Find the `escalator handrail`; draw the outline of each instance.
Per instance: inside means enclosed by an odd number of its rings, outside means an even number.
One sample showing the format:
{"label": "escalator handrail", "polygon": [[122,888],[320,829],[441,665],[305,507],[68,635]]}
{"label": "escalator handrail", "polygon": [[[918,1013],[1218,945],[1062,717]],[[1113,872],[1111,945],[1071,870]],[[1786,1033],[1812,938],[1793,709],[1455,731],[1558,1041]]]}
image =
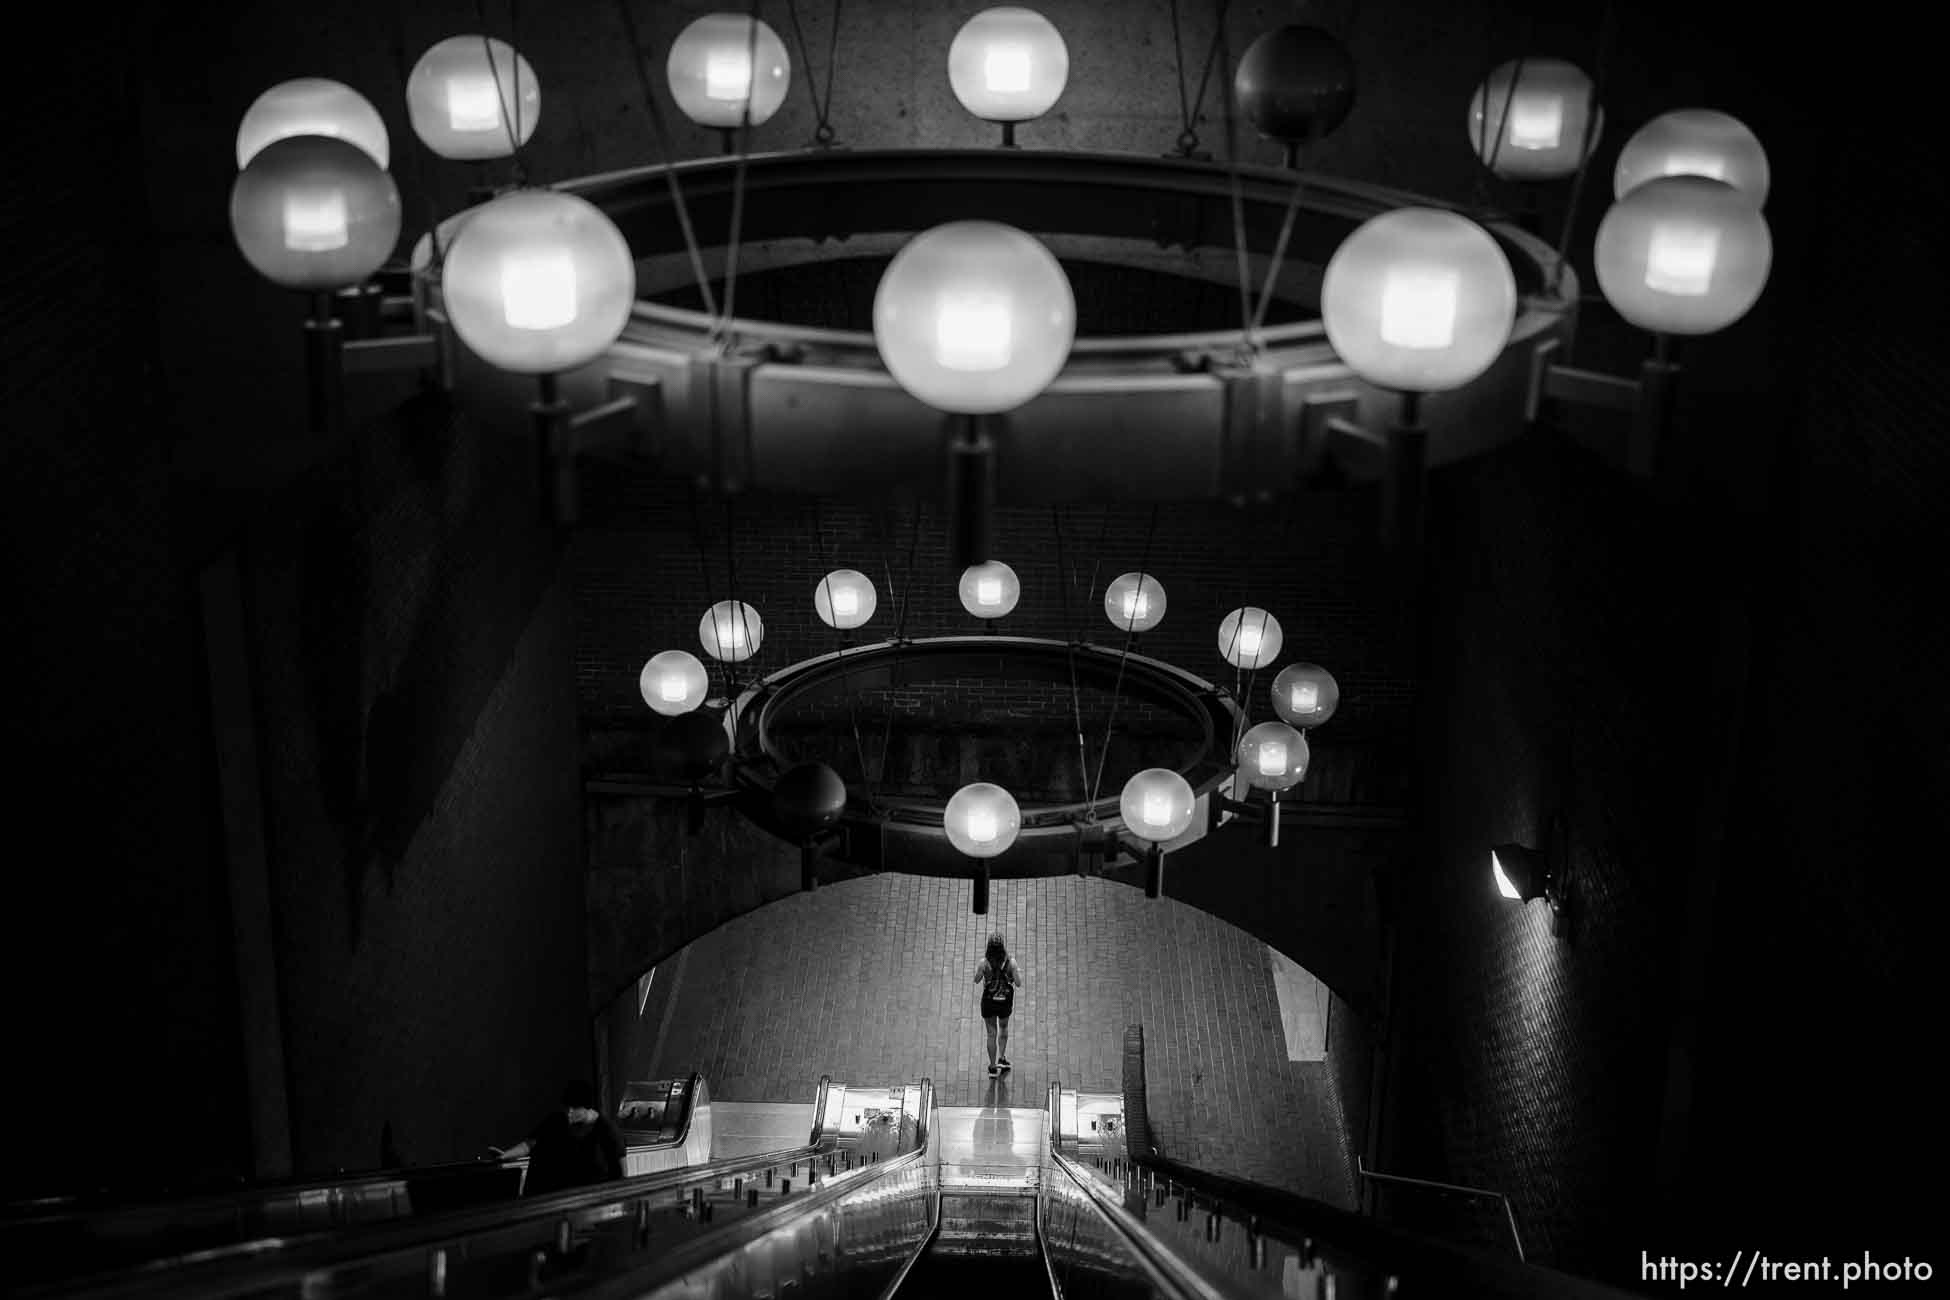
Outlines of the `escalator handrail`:
{"label": "escalator handrail", "polygon": [[[358,1259],[414,1249],[449,1246],[476,1234],[505,1231],[532,1221],[557,1219],[675,1189],[692,1182],[738,1175],[817,1156],[823,1149],[816,1143],[795,1148],[662,1171],[546,1195],[503,1202],[390,1223],[373,1224],[257,1242],[189,1257],[158,1260],[114,1273],[52,1284],[31,1294],[51,1296],[83,1293],[95,1297],[178,1294],[214,1296],[239,1285],[257,1286],[265,1272],[289,1270],[296,1276]],[[186,1266],[219,1272],[220,1276],[173,1277],[169,1272]],[[820,1098],[830,1089],[830,1076],[821,1076]]]}
{"label": "escalator handrail", "polygon": [[1050,1151],[1053,1167],[1071,1179],[1092,1201],[1103,1218],[1126,1243],[1155,1288],[1176,1300],[1225,1300],[1224,1293],[1214,1288],[1195,1270],[1159,1241],[1099,1181],[1058,1151]]}
{"label": "escalator handrail", "polygon": [[932,1108],[932,1079],[922,1078],[916,1147],[888,1160],[848,1170],[800,1196],[789,1198],[756,1214],[739,1218],[721,1229],[680,1244],[651,1263],[577,1291],[578,1300],[623,1300],[650,1294],[693,1271],[741,1249],[790,1222],[825,1209],[866,1186],[913,1167],[926,1167],[928,1150],[926,1117]]}
{"label": "escalator handrail", "polygon": [[1385,1262],[1381,1267],[1395,1276],[1423,1270],[1446,1279],[1451,1294],[1563,1300],[1619,1300],[1633,1294],[1586,1279],[1395,1228],[1300,1195],[1188,1166],[1153,1152],[1130,1154],[1133,1164],[1153,1171],[1211,1200],[1236,1221],[1254,1221],[1255,1230],[1299,1246],[1311,1239],[1356,1258]]}
{"label": "escalator handrail", "polygon": [[[162,1196],[90,1203],[82,1196],[54,1197],[0,1206],[0,1231],[41,1231],[62,1225],[156,1214],[174,1219],[202,1218],[298,1198],[320,1192],[350,1192],[399,1183],[421,1184],[465,1176],[478,1176],[499,1162],[479,1159],[398,1166],[326,1177],[308,1176],[258,1181],[240,1187],[180,1197]],[[693,1072],[688,1079],[686,1109],[674,1139],[626,1144],[633,1151],[674,1149],[688,1141],[699,1095],[705,1084],[701,1072]],[[625,1135],[634,1130],[618,1129]]]}

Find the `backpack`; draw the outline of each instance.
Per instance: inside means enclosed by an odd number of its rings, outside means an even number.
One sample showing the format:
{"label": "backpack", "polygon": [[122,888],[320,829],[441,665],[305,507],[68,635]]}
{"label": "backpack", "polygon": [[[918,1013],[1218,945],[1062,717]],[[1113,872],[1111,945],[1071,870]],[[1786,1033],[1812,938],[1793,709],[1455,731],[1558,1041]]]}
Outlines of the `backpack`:
{"label": "backpack", "polygon": [[1014,983],[1009,976],[1007,966],[1007,958],[1001,968],[991,966],[984,988],[984,998],[990,1001],[1008,1004],[1012,1003]]}

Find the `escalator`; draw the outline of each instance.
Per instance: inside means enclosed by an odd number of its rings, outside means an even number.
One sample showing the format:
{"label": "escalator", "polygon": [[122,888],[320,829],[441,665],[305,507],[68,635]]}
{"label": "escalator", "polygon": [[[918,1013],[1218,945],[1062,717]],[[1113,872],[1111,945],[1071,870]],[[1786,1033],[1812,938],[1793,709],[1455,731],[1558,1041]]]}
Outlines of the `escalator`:
{"label": "escalator", "polygon": [[1624,1293],[1400,1233],[1345,1211],[1172,1164],[1148,1149],[1126,1151],[1124,1099],[1051,1087],[1043,1106],[1012,1107],[1001,1084],[981,1107],[936,1107],[926,1079],[917,1086],[862,1088],[822,1081],[804,1145],[643,1175],[574,1192],[265,1244],[254,1253],[152,1266],[63,1288],[19,1292],[76,1300],[115,1297],[336,1298],[551,1296],[595,1300],[744,1300],[750,1297],[1061,1297],[1065,1300],[1215,1300],[1227,1296],[1355,1300],[1412,1295],[1609,1299]]}

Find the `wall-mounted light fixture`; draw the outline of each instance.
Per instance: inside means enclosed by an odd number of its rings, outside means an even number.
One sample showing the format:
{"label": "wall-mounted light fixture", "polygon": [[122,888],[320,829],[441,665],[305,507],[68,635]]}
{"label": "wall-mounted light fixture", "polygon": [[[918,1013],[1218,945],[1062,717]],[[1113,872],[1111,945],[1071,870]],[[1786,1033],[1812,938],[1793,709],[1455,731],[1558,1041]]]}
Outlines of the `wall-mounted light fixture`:
{"label": "wall-mounted light fixture", "polygon": [[1550,860],[1543,852],[1515,843],[1494,845],[1489,856],[1493,879],[1499,893],[1503,898],[1524,904],[1543,898],[1552,912],[1554,933],[1562,934],[1567,923],[1568,903],[1565,874],[1554,869]]}

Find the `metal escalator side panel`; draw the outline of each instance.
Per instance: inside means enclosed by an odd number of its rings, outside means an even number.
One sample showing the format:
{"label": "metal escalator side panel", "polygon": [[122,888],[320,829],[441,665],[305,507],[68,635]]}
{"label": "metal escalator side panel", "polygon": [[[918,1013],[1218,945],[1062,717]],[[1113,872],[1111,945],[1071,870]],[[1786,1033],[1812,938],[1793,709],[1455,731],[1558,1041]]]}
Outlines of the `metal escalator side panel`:
{"label": "metal escalator side panel", "polygon": [[1052,1153],[1052,1176],[1045,1187],[1040,1226],[1045,1249],[1051,1252],[1053,1277],[1063,1295],[1062,1277],[1074,1268],[1096,1273],[1117,1284],[1118,1293],[1162,1297],[1166,1300],[1219,1300],[1224,1295],[1126,1209],[1108,1187],[1059,1152]]}

